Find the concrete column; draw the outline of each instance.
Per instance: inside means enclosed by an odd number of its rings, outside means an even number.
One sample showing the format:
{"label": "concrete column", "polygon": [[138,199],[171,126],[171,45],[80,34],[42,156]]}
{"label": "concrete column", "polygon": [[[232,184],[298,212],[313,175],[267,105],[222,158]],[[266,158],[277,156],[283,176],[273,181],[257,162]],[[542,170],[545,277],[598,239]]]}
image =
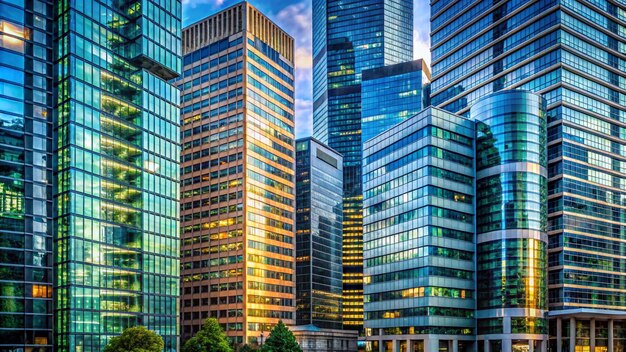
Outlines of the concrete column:
{"label": "concrete column", "polygon": [[429,338],[425,340],[424,345],[425,345],[424,348],[425,351],[438,351],[439,349],[439,340],[435,338]]}
{"label": "concrete column", "polygon": [[529,339],[528,344],[529,342],[529,352],[534,352],[534,341],[535,340]]}
{"label": "concrete column", "polygon": [[511,318],[510,316],[507,316],[503,317],[503,333],[506,334],[510,334],[511,332]]}
{"label": "concrete column", "polygon": [[569,346],[569,351],[573,352],[575,351],[576,333],[576,319],[573,317],[571,317],[570,320],[570,339],[569,343],[570,347]]}
{"label": "concrete column", "polygon": [[385,341],[381,339],[377,340],[379,341],[379,352],[385,352],[384,342]]}
{"label": "concrete column", "polygon": [[400,352],[400,340],[394,339],[392,341],[392,352]]}
{"label": "concrete column", "polygon": [[512,352],[512,340],[510,339],[502,339],[502,352]]}
{"label": "concrete column", "polygon": [[609,332],[608,339],[608,352],[614,352],[614,322],[612,319],[608,321],[608,328]]}
{"label": "concrete column", "polygon": [[413,341],[411,339],[407,339],[406,342],[407,352],[413,352]]}
{"label": "concrete column", "polygon": [[548,350],[548,340],[542,340],[541,343],[541,352],[547,352]]}
{"label": "concrete column", "polygon": [[595,323],[595,319],[591,319],[590,322],[590,351],[594,352],[595,350],[596,340]]}
{"label": "concrete column", "polygon": [[490,345],[489,340],[485,339],[483,342],[484,346],[484,352],[490,352]]}
{"label": "concrete column", "polygon": [[557,352],[562,352],[563,347],[562,332],[562,320],[561,318],[557,318],[557,328],[556,326],[557,332]]}
{"label": "concrete column", "polygon": [[455,340],[452,340],[452,352],[459,352],[459,344],[457,339],[453,339]]}

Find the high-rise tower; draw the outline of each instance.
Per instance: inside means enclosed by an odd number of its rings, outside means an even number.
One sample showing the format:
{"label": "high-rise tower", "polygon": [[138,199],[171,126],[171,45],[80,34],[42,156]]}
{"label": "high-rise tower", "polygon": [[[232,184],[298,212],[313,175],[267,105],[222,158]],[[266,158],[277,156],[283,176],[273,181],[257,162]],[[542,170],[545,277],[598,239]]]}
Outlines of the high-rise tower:
{"label": "high-rise tower", "polygon": [[474,224],[474,145],[475,125],[472,121],[436,108],[427,108],[366,142],[364,146],[364,216],[365,332],[367,344],[372,351],[472,351],[474,346],[475,305]]}
{"label": "high-rise tower", "polygon": [[362,152],[361,129],[361,79],[363,70],[410,61],[413,55],[412,33],[413,0],[369,0],[363,1],[313,0],[313,95],[314,101],[313,136],[342,154],[344,158],[344,233],[343,237],[344,291],[344,328],[361,330],[363,323],[363,281],[362,195],[361,164]]}
{"label": "high-rise tower", "polygon": [[0,351],[27,350],[52,351],[52,315],[53,311],[52,298],[52,230],[52,153],[52,46],[53,14],[51,2],[34,0],[29,2],[19,1],[0,1]]}
{"label": "high-rise tower", "polygon": [[[547,101],[548,185],[548,263],[550,348],[554,350],[599,350],[617,351],[626,348],[626,340],[620,339],[626,326],[626,252],[623,244],[626,239],[626,205],[623,200],[626,181],[625,157],[626,115],[626,66],[625,3],[621,1],[571,0],[532,0],[490,2],[437,0],[432,2],[431,14],[432,64],[431,104],[466,115],[471,107],[481,96],[504,89],[525,89],[541,93]],[[531,319],[517,329],[535,330]],[[494,321],[488,328],[498,328],[498,322]]]}
{"label": "high-rise tower", "polygon": [[182,89],[182,241],[182,335],[185,340],[198,330],[207,317],[217,317],[234,343],[260,343],[279,320],[292,325],[295,321],[295,178],[294,137],[294,39],[247,2],[241,2],[183,29],[184,75],[174,83]]}
{"label": "high-rise tower", "polygon": [[179,75],[180,68],[181,2],[176,0],[94,1],[59,1],[55,6],[55,91],[54,111],[55,193],[55,351],[100,352],[111,337],[119,334],[127,327],[142,325],[164,337],[165,351],[178,351],[179,239],[179,91],[166,81]]}
{"label": "high-rise tower", "polygon": [[296,221],[296,248],[297,276],[296,280],[297,306],[296,325],[311,325],[325,329],[342,329],[342,245],[343,163],[341,155],[312,138],[308,137],[296,141],[296,200],[297,204]]}

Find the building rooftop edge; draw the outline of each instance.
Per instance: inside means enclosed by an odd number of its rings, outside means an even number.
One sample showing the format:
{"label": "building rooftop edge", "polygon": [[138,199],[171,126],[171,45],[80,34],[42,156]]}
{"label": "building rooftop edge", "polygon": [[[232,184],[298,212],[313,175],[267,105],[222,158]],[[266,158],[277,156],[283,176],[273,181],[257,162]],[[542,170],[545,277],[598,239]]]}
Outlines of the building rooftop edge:
{"label": "building rooftop edge", "polygon": [[342,154],[333,148],[326,144],[320,141],[312,136],[307,136],[305,137],[297,138],[295,142],[298,143],[298,142],[313,141],[323,146],[329,150],[333,152],[339,156],[343,159],[343,154]]}

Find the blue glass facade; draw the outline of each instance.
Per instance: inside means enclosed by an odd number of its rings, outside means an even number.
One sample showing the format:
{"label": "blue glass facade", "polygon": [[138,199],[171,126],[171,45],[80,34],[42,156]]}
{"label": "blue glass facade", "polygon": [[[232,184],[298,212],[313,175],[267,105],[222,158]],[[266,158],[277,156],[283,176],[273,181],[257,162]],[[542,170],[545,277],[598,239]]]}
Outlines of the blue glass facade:
{"label": "blue glass facade", "polygon": [[164,337],[165,351],[178,351],[179,239],[179,170],[180,136],[179,91],[167,82],[181,71],[181,2],[176,0],[103,1],[58,1],[55,7],[56,38],[55,117],[55,206],[55,351],[100,352],[111,338],[131,326],[142,325]]}
{"label": "blue glass facade", "polygon": [[342,317],[342,272],[343,162],[341,155],[312,138],[306,138],[296,141],[296,286],[297,325],[306,325],[311,324],[323,329],[342,329],[343,322]]}
{"label": "blue glass facade", "polygon": [[474,198],[474,122],[436,108],[428,108],[373,138],[364,144],[364,275],[365,331],[369,351],[469,351],[474,347],[476,293],[475,289]]}
{"label": "blue glass facade", "polygon": [[324,0],[313,0],[313,97],[314,101],[313,136],[342,154],[344,158],[344,272],[344,326],[350,329],[361,329],[363,323],[362,308],[362,199],[361,160],[362,154],[361,131],[361,77],[364,70],[412,60],[412,27],[413,0],[366,0],[362,1]]}
{"label": "blue glass facade", "polygon": [[477,321],[479,350],[517,349],[531,346],[538,351],[544,350],[548,327],[547,318],[547,175],[546,108],[545,101],[539,95],[523,91],[509,90],[489,95],[472,106],[470,115],[477,122],[476,153],[476,189]]}
{"label": "blue glass facade", "polygon": [[52,4],[46,1],[0,1],[0,351],[52,351],[52,333],[53,321],[52,286],[53,282],[52,265],[52,161],[51,147],[52,139],[52,43],[53,17]]}
{"label": "blue glass facade", "polygon": [[429,100],[430,71],[423,60],[417,60],[364,71],[362,77],[361,93],[362,139],[363,143],[393,126],[416,114],[424,108],[430,105]]}
{"label": "blue glass facade", "polygon": [[624,25],[626,5],[622,2],[571,0],[514,0],[498,2],[464,0],[453,2],[441,0],[432,2],[431,16],[433,72],[432,103],[447,110],[467,115],[472,104],[482,96],[504,89],[524,89],[541,93],[547,101],[548,132],[548,199],[549,271],[550,349],[604,348],[626,349],[623,331],[626,326],[626,285],[621,274],[626,264],[626,256],[622,248],[626,223],[623,213],[622,192],[626,176],[622,165],[624,161],[622,150],[625,144],[622,122],[626,113],[624,93],[625,45]]}

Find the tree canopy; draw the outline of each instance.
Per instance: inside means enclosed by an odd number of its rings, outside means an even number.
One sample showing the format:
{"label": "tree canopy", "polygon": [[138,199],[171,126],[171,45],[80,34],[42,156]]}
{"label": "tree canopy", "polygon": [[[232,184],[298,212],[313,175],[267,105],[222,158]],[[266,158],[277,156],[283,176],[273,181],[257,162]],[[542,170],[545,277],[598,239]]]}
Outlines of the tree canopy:
{"label": "tree canopy", "polygon": [[234,352],[224,332],[218,322],[215,318],[208,318],[205,322],[201,330],[197,332],[195,336],[186,341],[181,351],[182,352]]}
{"label": "tree canopy", "polygon": [[121,335],[112,338],[104,349],[104,352],[163,352],[164,344],[162,337],[156,333],[142,326],[138,326],[136,327],[132,327],[125,329]]}
{"label": "tree canopy", "polygon": [[273,328],[268,337],[264,342],[261,351],[264,352],[302,352],[301,348],[297,342],[295,337],[291,331],[284,325],[282,321],[278,321],[280,322]]}

